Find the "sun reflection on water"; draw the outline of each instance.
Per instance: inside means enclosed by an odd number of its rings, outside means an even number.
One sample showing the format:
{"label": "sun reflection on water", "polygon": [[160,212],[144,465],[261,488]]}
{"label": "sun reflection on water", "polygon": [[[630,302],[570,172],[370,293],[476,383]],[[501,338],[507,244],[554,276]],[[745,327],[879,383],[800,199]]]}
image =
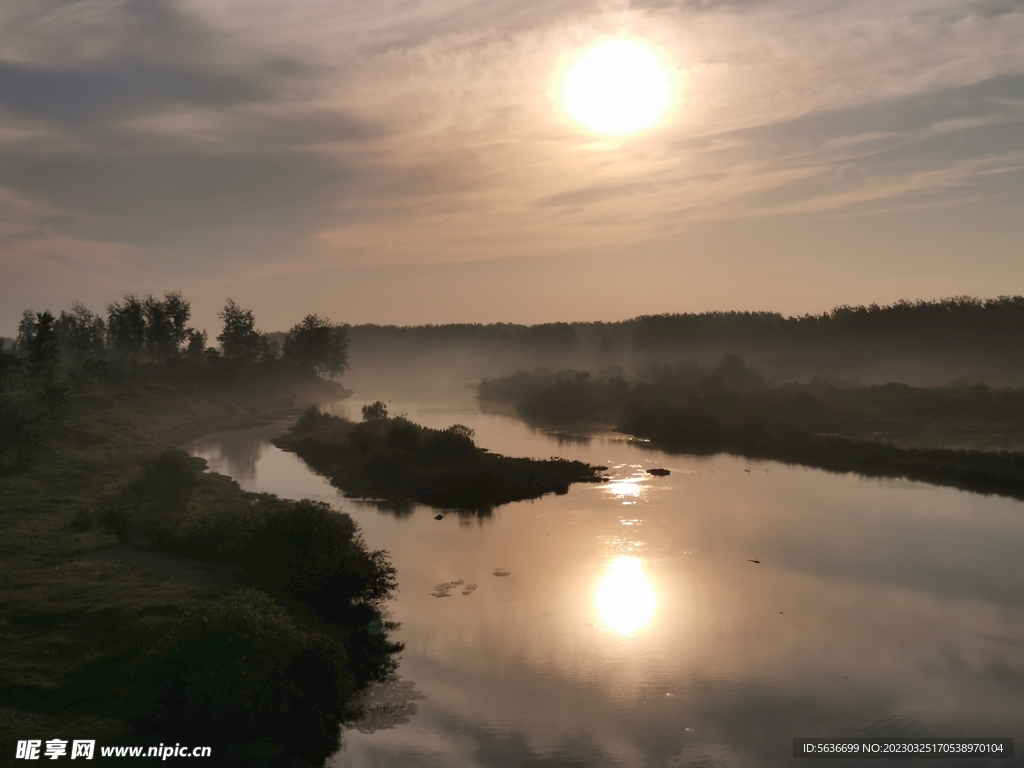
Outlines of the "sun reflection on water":
{"label": "sun reflection on water", "polygon": [[597,589],[596,598],[599,614],[603,622],[611,629],[622,634],[631,635],[649,624],[653,617],[657,601],[654,587],[648,576],[644,573],[640,559],[624,556],[616,559],[603,577]]}
{"label": "sun reflection on water", "polygon": [[625,479],[617,480],[607,483],[604,487],[607,493],[616,498],[634,498],[640,496],[641,489],[640,484],[636,479]]}

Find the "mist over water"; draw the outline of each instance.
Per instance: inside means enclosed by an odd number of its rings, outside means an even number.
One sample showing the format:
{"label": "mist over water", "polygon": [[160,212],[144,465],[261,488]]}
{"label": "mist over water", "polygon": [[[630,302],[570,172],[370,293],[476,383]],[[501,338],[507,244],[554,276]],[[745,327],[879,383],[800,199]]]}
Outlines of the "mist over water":
{"label": "mist over water", "polygon": [[[795,736],[1024,736],[1024,575],[1017,566],[1024,538],[1021,502],[903,481],[866,479],[722,455],[706,458],[666,454],[609,434],[559,439],[503,414],[483,413],[465,387],[428,389],[422,398],[398,397],[406,382],[393,382],[388,411],[433,428],[461,422],[475,430],[477,444],[509,456],[562,457],[608,466],[609,483],[572,486],[567,495],[508,505],[483,518],[418,507],[402,516],[344,497],[297,459],[266,442],[278,427],[241,431],[196,442],[191,450],[249,489],[326,500],[355,517],[371,547],[388,549],[398,570],[399,595],[389,606],[405,645],[396,682],[378,692],[375,721],[345,732],[345,748],[330,761],[333,766],[554,766],[769,765],[788,764]],[[356,386],[357,397],[324,406],[329,412],[357,419],[362,405],[390,392]],[[668,477],[651,477],[649,468],[669,468]]]}

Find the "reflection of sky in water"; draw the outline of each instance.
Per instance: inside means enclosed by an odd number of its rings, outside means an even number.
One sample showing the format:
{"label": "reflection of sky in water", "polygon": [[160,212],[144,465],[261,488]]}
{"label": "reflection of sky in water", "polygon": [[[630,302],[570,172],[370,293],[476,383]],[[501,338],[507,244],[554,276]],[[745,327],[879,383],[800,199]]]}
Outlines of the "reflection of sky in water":
{"label": "reflection of sky in water", "polygon": [[268,440],[287,429],[287,422],[275,425],[236,430],[199,439],[187,446],[191,453],[206,460],[210,470],[231,476],[247,491],[275,493],[288,498],[310,498],[336,504],[341,501],[341,493],[332,487],[326,479],[312,473],[305,464],[293,454],[285,452],[272,445]]}
{"label": "reflection of sky in water", "polygon": [[[388,409],[435,428],[461,422],[476,430],[478,444],[507,455],[579,459],[608,467],[609,483],[573,486],[568,494],[502,507],[486,520],[433,519],[434,511],[420,507],[404,520],[343,497],[293,457],[266,444],[258,434],[195,444],[250,489],[325,499],[356,517],[371,547],[388,549],[398,570],[400,592],[391,607],[405,644],[399,674],[424,696],[404,725],[371,733],[349,732],[335,766],[790,765],[791,738],[798,735],[994,734],[1024,738],[1024,571],[1018,566],[1024,543],[1024,504],[895,480],[871,480],[727,457],[698,458],[663,454],[619,439],[558,442],[508,417],[477,412],[472,405],[392,403]],[[435,585],[460,579],[479,587],[468,595],[432,598]],[[362,400],[337,403],[336,413],[358,417]],[[668,478],[646,475],[652,466],[671,469]]]}

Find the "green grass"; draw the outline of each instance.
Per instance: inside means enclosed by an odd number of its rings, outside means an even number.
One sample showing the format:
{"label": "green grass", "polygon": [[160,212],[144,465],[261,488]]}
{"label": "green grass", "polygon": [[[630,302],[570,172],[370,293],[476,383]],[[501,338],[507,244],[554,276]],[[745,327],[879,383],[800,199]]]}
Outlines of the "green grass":
{"label": "green grass", "polygon": [[161,632],[185,606],[215,602],[223,592],[222,584],[184,580],[143,564],[100,556],[119,540],[94,522],[103,503],[142,473],[142,466],[163,451],[214,431],[269,422],[323,399],[344,394],[340,387],[323,382],[195,382],[173,371],[157,369],[121,382],[110,377],[75,386],[60,420],[42,429],[27,466],[6,469],[0,480],[0,681],[0,759],[12,758],[17,738],[93,738],[108,743],[128,735],[131,729],[117,691],[97,689],[95,702],[73,705],[69,698],[71,682],[106,660],[113,663],[145,638]]}

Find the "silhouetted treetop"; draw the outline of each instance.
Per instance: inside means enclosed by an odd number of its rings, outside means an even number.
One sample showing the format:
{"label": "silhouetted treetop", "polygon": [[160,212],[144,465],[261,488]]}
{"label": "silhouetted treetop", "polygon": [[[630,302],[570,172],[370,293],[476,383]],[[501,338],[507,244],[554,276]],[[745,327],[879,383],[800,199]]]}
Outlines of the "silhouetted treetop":
{"label": "silhouetted treetop", "polygon": [[342,372],[348,365],[347,349],[348,341],[345,328],[315,314],[311,314],[291,328],[285,339],[283,350],[283,358],[286,363],[315,372],[318,376],[326,374],[332,378]]}
{"label": "silhouetted treetop", "polygon": [[91,311],[79,302],[73,302],[70,312],[62,311],[56,324],[58,338],[61,355],[75,362],[99,358],[104,355],[106,346],[106,324],[102,317]]}
{"label": "silhouetted treetop", "polygon": [[60,352],[55,318],[49,311],[37,312],[26,310],[19,326],[17,348],[26,357],[29,371],[35,378],[48,378],[52,376],[60,357]]}
{"label": "silhouetted treetop", "polygon": [[217,338],[223,350],[224,357],[249,362],[255,362],[265,354],[267,347],[263,334],[256,330],[254,313],[249,309],[245,309],[236,304],[232,299],[228,299],[224,308],[218,315],[224,322],[223,331]]}
{"label": "silhouetted treetop", "polygon": [[367,405],[365,405],[361,408],[363,420],[369,422],[387,420],[389,417],[386,406],[383,402],[379,400]]}
{"label": "silhouetted treetop", "polygon": [[146,320],[145,339],[146,351],[154,359],[166,359],[176,354],[187,340],[190,329],[186,326],[191,314],[191,304],[182,298],[181,292],[166,292],[163,301],[159,301],[150,296],[145,299],[143,306]]}
{"label": "silhouetted treetop", "polygon": [[146,335],[146,314],[144,302],[133,294],[127,294],[121,303],[112,303],[107,307],[108,318],[107,325],[110,348],[115,355],[136,362],[141,361]]}

